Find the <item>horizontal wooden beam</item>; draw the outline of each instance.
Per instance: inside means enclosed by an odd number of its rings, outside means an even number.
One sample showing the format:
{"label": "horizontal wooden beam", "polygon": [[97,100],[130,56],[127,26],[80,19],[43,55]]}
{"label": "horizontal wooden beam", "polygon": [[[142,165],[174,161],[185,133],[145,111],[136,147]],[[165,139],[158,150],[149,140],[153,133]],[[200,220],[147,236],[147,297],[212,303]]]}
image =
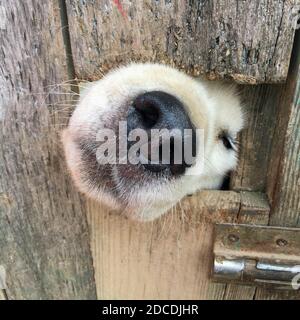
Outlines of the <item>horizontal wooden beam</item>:
{"label": "horizontal wooden beam", "polygon": [[115,66],[133,61],[152,61],[170,64],[194,75],[205,74],[211,79],[229,77],[243,83],[282,82],[286,79],[297,19],[296,14],[296,0],[260,1],[220,0],[200,1],[121,1],[104,0],[86,1],[66,0],[68,11],[72,46],[76,73],[79,78],[92,79],[99,78],[102,73]]}

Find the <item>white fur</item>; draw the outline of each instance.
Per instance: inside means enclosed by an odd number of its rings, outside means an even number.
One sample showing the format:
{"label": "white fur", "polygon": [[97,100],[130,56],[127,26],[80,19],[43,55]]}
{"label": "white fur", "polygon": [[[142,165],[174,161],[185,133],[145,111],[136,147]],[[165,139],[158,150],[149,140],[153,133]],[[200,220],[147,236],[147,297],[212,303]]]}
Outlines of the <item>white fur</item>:
{"label": "white fur", "polygon": [[[67,163],[76,184],[80,190],[92,198],[101,201],[114,208],[123,209],[126,214],[139,220],[152,220],[164,213],[183,197],[202,189],[219,188],[225,173],[235,168],[237,161],[236,152],[226,149],[218,138],[219,131],[226,130],[234,137],[243,127],[243,118],[239,98],[236,94],[233,87],[194,79],[170,67],[158,64],[132,64],[118,69],[111,72],[102,79],[93,83],[82,95],[79,103],[70,120],[69,127],[63,132],[63,141]],[[84,169],[81,164],[80,153],[74,139],[81,136],[92,137],[95,126],[104,127],[124,104],[130,102],[138,95],[145,92],[156,90],[163,91],[175,96],[186,106],[189,116],[195,127],[204,129],[205,135],[205,157],[204,170],[201,174],[197,174],[197,164],[186,171],[185,175],[171,182],[159,181],[143,188],[139,185],[128,190],[124,179],[119,175],[119,171],[116,165],[113,170],[112,179],[116,184],[122,197],[122,201],[101,189],[95,189],[88,182],[84,181]],[[146,180],[148,177],[141,177],[141,181]],[[101,115],[103,123],[98,123]]]}

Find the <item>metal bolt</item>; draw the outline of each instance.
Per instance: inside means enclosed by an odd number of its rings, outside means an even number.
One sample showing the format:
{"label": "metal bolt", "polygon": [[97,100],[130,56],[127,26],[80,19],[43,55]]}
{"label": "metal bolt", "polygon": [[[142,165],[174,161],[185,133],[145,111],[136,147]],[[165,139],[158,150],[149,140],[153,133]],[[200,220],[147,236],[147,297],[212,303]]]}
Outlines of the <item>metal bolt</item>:
{"label": "metal bolt", "polygon": [[229,234],[228,239],[229,241],[234,243],[238,241],[239,241],[239,237],[237,235],[233,234]]}
{"label": "metal bolt", "polygon": [[288,241],[284,239],[277,239],[276,242],[277,245],[281,247],[284,246],[286,246],[288,243]]}

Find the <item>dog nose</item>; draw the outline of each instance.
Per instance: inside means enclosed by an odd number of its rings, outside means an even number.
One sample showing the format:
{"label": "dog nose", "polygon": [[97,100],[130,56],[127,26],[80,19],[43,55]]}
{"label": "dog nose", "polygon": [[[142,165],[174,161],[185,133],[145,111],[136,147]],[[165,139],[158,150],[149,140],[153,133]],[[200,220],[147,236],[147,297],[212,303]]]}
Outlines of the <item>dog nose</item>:
{"label": "dog nose", "polygon": [[[187,167],[191,166],[196,153],[196,134],[195,129],[186,111],[182,102],[174,96],[162,91],[151,91],[140,95],[135,98],[132,105],[129,109],[127,117],[127,126],[128,134],[135,129],[142,129],[147,132],[148,140],[148,163],[143,163],[145,169],[154,172],[160,172],[168,169],[171,175],[179,175],[184,173]],[[159,140],[154,143],[153,139],[159,135]],[[164,147],[167,147],[167,160],[165,156]],[[128,148],[132,145],[129,141]]]}

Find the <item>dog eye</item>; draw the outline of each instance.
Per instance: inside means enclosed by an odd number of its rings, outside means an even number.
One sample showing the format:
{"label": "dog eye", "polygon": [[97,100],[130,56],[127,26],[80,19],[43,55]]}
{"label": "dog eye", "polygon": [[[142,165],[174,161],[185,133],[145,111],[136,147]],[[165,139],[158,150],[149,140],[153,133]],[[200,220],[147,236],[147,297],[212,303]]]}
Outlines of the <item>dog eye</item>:
{"label": "dog eye", "polygon": [[235,150],[234,140],[227,134],[223,132],[219,136],[219,138],[222,142],[225,148],[229,150]]}

